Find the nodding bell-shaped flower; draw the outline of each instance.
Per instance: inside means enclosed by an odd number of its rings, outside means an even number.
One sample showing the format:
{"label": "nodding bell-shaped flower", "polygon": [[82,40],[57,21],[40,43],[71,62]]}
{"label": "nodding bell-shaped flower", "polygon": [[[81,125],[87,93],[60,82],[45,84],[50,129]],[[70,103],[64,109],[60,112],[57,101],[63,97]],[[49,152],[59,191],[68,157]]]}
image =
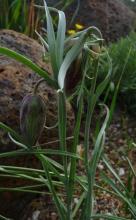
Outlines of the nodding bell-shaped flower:
{"label": "nodding bell-shaped flower", "polygon": [[23,100],[22,103],[20,111],[20,127],[23,140],[26,145],[30,147],[35,145],[37,142],[43,130],[45,122],[45,109],[46,111],[45,103],[41,96],[36,94],[29,94],[31,95],[26,95]]}

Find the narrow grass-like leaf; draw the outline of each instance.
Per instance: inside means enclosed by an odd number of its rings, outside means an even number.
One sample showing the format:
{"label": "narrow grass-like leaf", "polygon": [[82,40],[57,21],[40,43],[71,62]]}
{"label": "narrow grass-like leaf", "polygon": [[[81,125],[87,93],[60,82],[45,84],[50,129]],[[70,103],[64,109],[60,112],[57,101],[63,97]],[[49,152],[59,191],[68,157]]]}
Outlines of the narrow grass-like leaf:
{"label": "narrow grass-like leaf", "polygon": [[[43,181],[41,179],[41,174],[35,173],[33,172],[35,171],[30,171],[32,172],[30,175],[30,173],[26,171],[22,171],[22,169],[20,170],[19,168],[18,170],[14,169],[10,168],[12,169],[7,169],[0,167],[0,171],[6,173],[5,175],[1,175],[1,177],[5,178],[8,177],[8,178],[10,177],[19,179],[23,179],[32,180],[33,182],[37,182],[42,183],[39,185],[43,184]],[[52,179],[52,183],[55,185],[53,186],[60,187],[62,188],[64,186],[62,182],[61,181],[53,180]],[[48,181],[46,178],[46,182],[44,179],[44,183],[48,188],[49,184],[48,186]],[[54,176],[50,171],[50,175],[57,178],[59,176]],[[43,175],[44,177],[45,173],[43,170]],[[2,191],[2,188],[5,188],[3,187],[0,188]],[[15,187],[18,188],[20,187]],[[24,188],[19,188],[22,189]],[[18,190],[19,192],[19,189]]]}
{"label": "narrow grass-like leaf", "polygon": [[38,36],[42,44],[45,48],[45,49],[49,50],[49,45],[48,44],[42,36],[36,31],[35,32]]}
{"label": "narrow grass-like leaf", "polygon": [[12,220],[14,219],[4,217],[3,215],[0,215],[0,219],[3,220]]}
{"label": "narrow grass-like leaf", "polygon": [[24,179],[32,180],[33,181],[40,182],[41,184],[41,181],[39,177],[35,177],[30,175],[30,173],[28,174],[18,173],[20,172],[17,173],[16,171],[12,170],[13,169],[8,170],[0,166],[0,171],[5,173],[9,174],[13,175],[12,174],[17,176],[18,178],[18,176],[23,178]]}
{"label": "narrow grass-like leaf", "polygon": [[93,154],[92,158],[90,162],[90,168],[91,174],[93,177],[94,180],[95,173],[99,159],[100,159],[101,154],[104,143],[105,131],[108,121],[109,117],[109,111],[107,107],[106,108],[107,112],[105,120],[101,128],[97,138],[96,141]]}
{"label": "narrow grass-like leaf", "polygon": [[13,135],[18,141],[21,140],[21,137],[18,133],[17,135],[17,131],[16,133],[13,129],[1,122],[0,123],[0,128],[4,130],[4,131]]}
{"label": "narrow grass-like leaf", "polygon": [[110,79],[112,72],[112,65],[111,60],[107,51],[107,56],[108,60],[109,68],[108,72],[105,78],[98,86],[96,90],[96,94],[97,98],[100,97],[100,96],[106,87]]}
{"label": "narrow grass-like leaf", "polygon": [[31,60],[20,54],[10,49],[4,47],[0,47],[0,53],[6,55],[11,58],[12,58],[20,62],[31,69],[35,72],[40,76],[44,78],[48,84],[56,88],[57,86],[56,82],[51,78],[46,70],[41,69],[38,65],[34,64]]}
{"label": "narrow grass-like leaf", "polygon": [[[29,151],[23,150],[18,150],[12,151],[1,153],[0,154],[0,158],[9,157],[19,156],[24,155],[39,154],[52,155],[65,156],[77,159],[83,160],[79,155],[69,152],[64,151],[64,152],[59,150],[45,149],[47,150],[41,149],[40,150],[38,149],[35,150],[35,148],[32,152],[29,148]],[[61,168],[62,170],[62,167]]]}
{"label": "narrow grass-like leaf", "polygon": [[22,2],[20,1],[14,1],[14,4],[13,2],[12,7],[14,7],[14,12],[11,18],[11,20],[9,24],[9,27],[12,26],[13,23],[16,23],[20,15],[20,11],[22,6]]}
{"label": "narrow grass-like leaf", "polygon": [[[59,130],[59,136],[60,144],[60,148],[62,151],[66,151],[66,124],[67,120],[66,113],[66,109],[65,96],[63,92],[59,90],[58,93],[59,97],[58,98],[58,114]],[[63,165],[65,166],[64,169],[67,169],[67,164],[66,164],[67,162],[66,161],[67,159],[63,157],[63,163],[64,163]]]}
{"label": "narrow grass-like leaf", "polygon": [[[60,148],[63,151],[67,151],[66,138],[66,128],[67,120],[66,103],[65,95],[60,89],[58,92],[58,121],[59,125],[58,123],[59,132]],[[68,164],[67,157],[63,156],[62,159],[63,167],[64,167],[65,183],[65,188],[67,196],[68,199],[68,192],[69,194],[68,189]]]}
{"label": "narrow grass-like leaf", "polygon": [[[107,107],[106,108],[107,112],[106,117],[101,128],[97,138],[96,141],[93,153],[92,158],[89,165],[90,166],[88,171],[89,173],[89,177],[91,177],[87,180],[90,181],[89,184],[90,185],[89,188],[91,190],[88,190],[89,193],[87,197],[88,198],[87,201],[87,209],[88,211],[86,212],[86,216],[90,213],[90,215],[94,214],[92,213],[93,209],[93,191],[95,180],[95,175],[97,166],[100,159],[100,158],[103,148],[105,140],[105,131],[109,117],[109,111]],[[89,217],[86,217],[87,220],[89,220]]]}
{"label": "narrow grass-like leaf", "polygon": [[[58,168],[59,162],[58,164],[55,160],[54,163],[52,163],[53,161],[49,158],[48,158],[44,155],[42,155],[43,160],[46,160],[48,163],[48,167],[53,174],[55,176],[62,182],[64,182],[64,175],[62,176],[59,169],[59,171],[55,168]],[[60,166],[59,167],[60,169]]]}
{"label": "narrow grass-like leaf", "polygon": [[126,189],[126,187],[123,182],[114,170],[110,163],[108,161],[104,155],[103,157],[103,161],[106,166],[108,169],[109,171],[110,169],[110,171],[113,175],[118,181],[120,184],[124,189],[125,191]]}
{"label": "narrow grass-like leaf", "polygon": [[[90,168],[88,152],[89,152],[89,148],[90,144],[89,143],[90,133],[90,129],[92,117],[97,100],[97,98],[95,94],[95,89],[97,76],[98,70],[98,65],[99,63],[97,58],[94,62],[94,69],[95,69],[91,77],[92,78],[91,85],[87,94],[87,112],[85,124],[84,142],[85,153],[84,154],[84,161],[86,169],[87,174],[88,188],[86,195],[86,197],[84,203],[84,207],[82,210],[82,214],[81,212],[82,219],[89,220],[92,213],[92,204],[91,204],[93,200],[92,194],[93,188],[92,181],[92,177],[90,173]],[[84,210],[85,208],[85,212]]]}
{"label": "narrow grass-like leaf", "polygon": [[130,168],[132,172],[134,177],[136,178],[136,172],[133,165],[132,164],[132,163],[128,157],[126,157],[126,159],[128,162]]}
{"label": "narrow grass-like leaf", "polygon": [[23,189],[20,187],[12,188],[8,187],[10,188],[4,187],[0,187],[0,191],[4,192],[4,191],[8,192],[6,191],[15,192],[22,192],[27,193],[40,194],[50,194],[45,192],[44,191],[32,190]]}
{"label": "narrow grass-like leaf", "polygon": [[59,20],[57,33],[56,46],[56,57],[58,68],[59,69],[61,65],[63,59],[64,51],[65,34],[66,30],[66,22],[65,15],[62,11],[58,11],[59,16]]}
{"label": "narrow grass-like leaf", "polygon": [[[46,176],[48,180],[48,185],[49,189],[52,194],[57,210],[60,218],[60,220],[66,220],[65,216],[65,212],[61,205],[60,200],[59,202],[59,198],[54,187],[51,176],[48,169],[48,162],[44,159],[42,155],[41,154],[38,158],[41,160]],[[45,178],[43,176],[41,180],[44,182],[45,182]]]}
{"label": "narrow grass-like leaf", "polygon": [[[61,164],[54,160],[44,155],[42,155],[42,158],[47,161],[53,165],[57,168],[61,170],[64,170],[63,166]],[[39,154],[35,154],[38,156],[39,156]]]}
{"label": "narrow grass-like leaf", "polygon": [[21,143],[14,139],[10,133],[8,133],[9,137],[13,143],[14,143],[18,146],[27,150],[29,148],[27,146]]}
{"label": "narrow grass-like leaf", "polygon": [[45,0],[44,1],[44,5],[46,14],[47,28],[47,34],[49,49],[50,56],[51,62],[52,67],[54,76],[56,80],[56,76],[58,73],[58,71],[56,59],[56,55],[55,51],[56,47],[56,39],[54,29],[52,20],[49,10],[45,1]]}
{"label": "narrow grass-like leaf", "polygon": [[21,173],[21,172],[25,173],[26,171],[26,173],[30,172],[32,174],[33,173],[35,175],[40,175],[44,174],[44,171],[39,169],[30,168],[24,167],[11,166],[10,164],[10,166],[6,165],[0,165],[0,170],[3,171],[7,171],[5,170],[11,171],[15,171],[17,173]]}
{"label": "narrow grass-like leaf", "polygon": [[134,203],[133,205],[133,203],[130,196],[125,192],[122,190],[121,191],[118,185],[117,187],[117,184],[103,172],[102,171],[101,175],[104,181],[110,186],[111,186],[111,187],[118,195],[129,207],[132,212],[133,216],[135,216],[136,218],[136,207]]}
{"label": "narrow grass-like leaf", "polygon": [[86,194],[87,193],[83,192],[80,197],[77,204],[76,205],[72,213],[72,218],[74,219],[75,218],[77,213],[78,213],[79,209],[82,204],[84,199],[85,199]]}
{"label": "narrow grass-like leaf", "polygon": [[79,38],[75,44],[67,53],[60,68],[58,76],[58,80],[59,86],[61,90],[64,88],[64,84],[65,78],[67,71],[71,64],[79,54],[81,51],[85,42],[86,36],[86,32],[84,32]]}

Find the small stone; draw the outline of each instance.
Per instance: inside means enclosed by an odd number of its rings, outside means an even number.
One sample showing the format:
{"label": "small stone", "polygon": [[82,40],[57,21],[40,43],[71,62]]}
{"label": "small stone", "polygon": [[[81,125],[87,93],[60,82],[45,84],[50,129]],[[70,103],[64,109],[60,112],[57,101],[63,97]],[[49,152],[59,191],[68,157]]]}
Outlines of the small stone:
{"label": "small stone", "polygon": [[105,169],[103,168],[105,167],[101,164],[98,164],[98,168],[101,170]]}
{"label": "small stone", "polygon": [[74,198],[74,203],[77,204],[79,200],[76,198]]}
{"label": "small stone", "polygon": [[120,175],[118,176],[122,176],[126,173],[125,172],[124,168],[120,168],[118,174]]}
{"label": "small stone", "polygon": [[119,139],[118,142],[118,144],[122,145],[123,143],[124,145],[124,140],[123,139]]}
{"label": "small stone", "polygon": [[51,215],[51,220],[56,220],[57,218],[57,214],[54,212],[52,212]]}
{"label": "small stone", "polygon": [[38,220],[39,214],[40,216],[40,211],[39,210],[35,210],[33,213],[32,218],[32,220]]}
{"label": "small stone", "polygon": [[129,128],[128,131],[129,134],[131,134],[133,130],[132,128]]}

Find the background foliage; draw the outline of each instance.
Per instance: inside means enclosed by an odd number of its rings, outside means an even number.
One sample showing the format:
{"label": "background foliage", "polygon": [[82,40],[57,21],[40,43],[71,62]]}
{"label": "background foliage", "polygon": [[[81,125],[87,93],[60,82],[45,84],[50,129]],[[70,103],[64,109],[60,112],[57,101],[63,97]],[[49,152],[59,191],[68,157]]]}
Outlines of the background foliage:
{"label": "background foliage", "polygon": [[[132,113],[132,111],[135,115],[136,105],[136,32],[132,32],[128,37],[120,39],[118,42],[110,44],[108,48],[108,51],[112,61],[112,69],[113,67],[111,81],[114,82],[114,86],[115,84],[115,87],[120,79],[119,93],[118,100],[125,104],[127,109]],[[105,74],[108,68],[107,63],[104,59],[101,65],[99,76],[100,78],[105,76]]]}

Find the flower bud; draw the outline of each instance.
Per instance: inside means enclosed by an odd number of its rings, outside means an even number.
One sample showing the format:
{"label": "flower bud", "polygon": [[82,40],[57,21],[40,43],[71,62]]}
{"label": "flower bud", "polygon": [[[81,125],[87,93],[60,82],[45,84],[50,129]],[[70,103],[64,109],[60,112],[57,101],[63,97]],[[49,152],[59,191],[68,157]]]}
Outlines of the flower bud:
{"label": "flower bud", "polygon": [[22,135],[24,142],[27,146],[34,146],[38,140],[43,130],[45,122],[45,104],[41,96],[35,94],[32,94],[25,96],[22,102],[21,108],[20,111],[20,127]]}
{"label": "flower bud", "polygon": [[99,54],[100,52],[101,54],[101,49],[99,45],[92,45],[92,49],[94,52]]}
{"label": "flower bud", "polygon": [[101,53],[101,47],[98,45],[92,45],[92,56],[95,60],[95,57],[97,59],[98,58],[100,53]]}

